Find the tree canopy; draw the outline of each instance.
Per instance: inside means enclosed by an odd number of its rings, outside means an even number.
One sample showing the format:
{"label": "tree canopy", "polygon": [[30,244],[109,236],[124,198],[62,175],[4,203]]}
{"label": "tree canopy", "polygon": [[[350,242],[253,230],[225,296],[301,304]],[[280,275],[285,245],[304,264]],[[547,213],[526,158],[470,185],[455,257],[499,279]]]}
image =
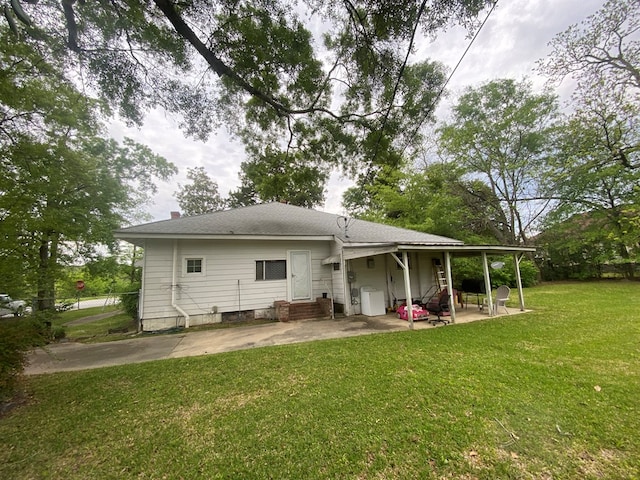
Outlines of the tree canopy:
{"label": "tree canopy", "polygon": [[223,208],[225,204],[218,191],[218,185],[216,181],[211,179],[203,167],[196,167],[187,169],[187,178],[192,182],[183,186],[178,183],[178,189],[174,194],[183,213],[188,216],[209,213]]}
{"label": "tree canopy", "polygon": [[82,94],[62,74],[54,60],[50,62],[27,44],[13,41],[6,29],[1,29],[0,56],[0,161],[3,173],[0,180],[0,289],[10,291],[37,290],[41,308],[49,306],[54,297],[54,283],[58,270],[69,256],[91,256],[98,244],[113,245],[112,231],[122,225],[155,190],[154,178],[166,179],[176,171],[175,166],[151,152],[149,148],[126,139],[121,143],[102,137],[101,125],[96,112],[97,104]]}
{"label": "tree canopy", "polygon": [[227,125],[247,143],[299,153],[350,169],[364,162],[372,162],[390,148],[404,148],[419,141],[416,118],[430,119],[443,82],[442,66],[425,61],[409,62],[417,36],[430,35],[455,23],[471,28],[480,10],[494,2],[489,0],[375,1],[302,0],[293,4],[284,0],[237,0],[176,2],[165,0],[142,3],[119,0],[107,2],[44,1],[23,6],[32,20],[29,27],[18,23],[29,41],[66,58],[67,68],[82,72],[82,78],[124,118],[140,124],[147,108],[159,106],[179,115],[184,132],[203,139],[220,122]]}
{"label": "tree canopy", "polygon": [[[599,257],[624,264],[625,275],[634,276],[633,264],[640,258],[640,153],[640,44],[640,3],[632,0],[608,0],[598,12],[556,36],[552,42],[553,52],[541,64],[541,70],[555,80],[568,76],[576,80],[576,85],[571,104],[573,108],[563,129],[558,156],[551,166],[548,196],[557,199],[556,209],[546,222],[559,232],[566,228],[565,222],[576,227],[576,235],[585,232],[585,244],[598,245],[589,252],[600,252]],[[581,255],[579,246],[575,251]]]}
{"label": "tree canopy", "polygon": [[499,239],[502,243],[513,244],[525,243],[535,222],[545,210],[548,204],[543,195],[541,179],[554,152],[554,135],[559,109],[556,97],[549,92],[534,93],[530,83],[526,81],[519,82],[509,79],[490,81],[477,88],[468,88],[453,108],[453,120],[439,129],[441,146],[445,153],[465,167],[468,174],[477,175],[488,185],[492,193],[500,202],[507,229],[503,231],[505,236]]}
{"label": "tree canopy", "polygon": [[540,63],[541,70],[553,79],[558,80],[568,76],[573,77],[578,83],[578,91],[584,93],[590,90],[599,89],[605,84],[608,89],[616,90],[630,87],[636,90],[636,96],[640,89],[640,40],[637,35],[640,30],[640,10],[637,0],[607,0],[599,11],[588,17],[579,25],[573,25],[555,36],[551,43],[552,51],[546,59]]}

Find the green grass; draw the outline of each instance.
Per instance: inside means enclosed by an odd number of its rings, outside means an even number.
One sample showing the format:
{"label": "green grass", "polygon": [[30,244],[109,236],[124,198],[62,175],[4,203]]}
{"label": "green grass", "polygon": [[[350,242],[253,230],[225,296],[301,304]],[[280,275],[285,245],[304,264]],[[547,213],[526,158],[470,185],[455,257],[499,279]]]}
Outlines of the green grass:
{"label": "green grass", "polygon": [[[127,314],[121,313],[114,316],[78,325],[65,326],[66,338],[75,341],[79,341],[85,343],[92,343],[126,339],[136,334],[136,322]],[[120,330],[127,329],[127,332],[119,333],[108,333],[112,330]]]}
{"label": "green grass", "polygon": [[[110,317],[76,325],[66,325],[68,322],[107,313],[121,311],[119,306],[110,305],[108,306],[100,306],[62,312],[53,317],[52,322],[53,328],[63,328],[65,333],[65,339],[85,343],[92,343],[126,339],[136,333],[136,323],[131,317],[124,313],[120,313]],[[109,333],[110,330],[118,330],[118,329],[128,328],[128,333]]]}
{"label": "green grass", "polygon": [[121,310],[121,307],[117,305],[108,305],[106,306],[101,306],[86,308],[69,310],[58,313],[54,321],[54,325],[60,325],[75,320],[99,314]]}
{"label": "green grass", "polygon": [[546,285],[526,290],[526,302],[532,313],[434,329],[400,332],[283,346],[29,378],[26,385],[31,401],[0,420],[0,478],[124,479],[128,478],[383,479],[493,479],[498,478],[625,479],[640,478],[640,283],[604,282],[598,283]]}

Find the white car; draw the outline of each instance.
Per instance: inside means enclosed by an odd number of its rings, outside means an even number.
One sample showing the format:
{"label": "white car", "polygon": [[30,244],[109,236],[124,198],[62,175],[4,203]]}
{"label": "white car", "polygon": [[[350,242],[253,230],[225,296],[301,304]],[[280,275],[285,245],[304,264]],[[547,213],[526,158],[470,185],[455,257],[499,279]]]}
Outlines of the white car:
{"label": "white car", "polygon": [[26,307],[26,303],[21,300],[13,300],[9,295],[4,293],[0,293],[0,316],[11,315],[18,317],[24,315]]}

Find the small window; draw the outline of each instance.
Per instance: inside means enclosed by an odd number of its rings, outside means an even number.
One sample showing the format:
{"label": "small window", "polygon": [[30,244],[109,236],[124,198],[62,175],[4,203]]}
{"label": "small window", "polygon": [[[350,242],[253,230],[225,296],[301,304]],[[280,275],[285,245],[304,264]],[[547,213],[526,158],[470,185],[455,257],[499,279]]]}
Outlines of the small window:
{"label": "small window", "polygon": [[256,262],[256,280],[281,280],[286,279],[286,260],[260,260]]}
{"label": "small window", "polygon": [[200,258],[186,258],[186,274],[201,274],[203,271],[203,260]]}

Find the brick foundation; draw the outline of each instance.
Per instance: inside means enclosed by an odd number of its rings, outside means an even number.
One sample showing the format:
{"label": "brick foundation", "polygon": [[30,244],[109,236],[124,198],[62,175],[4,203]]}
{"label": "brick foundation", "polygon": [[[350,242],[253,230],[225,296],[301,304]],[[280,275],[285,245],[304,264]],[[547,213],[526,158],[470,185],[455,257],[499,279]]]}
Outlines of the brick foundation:
{"label": "brick foundation", "polygon": [[275,301],[274,304],[275,311],[275,315],[278,320],[282,322],[288,322],[290,319],[290,303],[286,301]]}

